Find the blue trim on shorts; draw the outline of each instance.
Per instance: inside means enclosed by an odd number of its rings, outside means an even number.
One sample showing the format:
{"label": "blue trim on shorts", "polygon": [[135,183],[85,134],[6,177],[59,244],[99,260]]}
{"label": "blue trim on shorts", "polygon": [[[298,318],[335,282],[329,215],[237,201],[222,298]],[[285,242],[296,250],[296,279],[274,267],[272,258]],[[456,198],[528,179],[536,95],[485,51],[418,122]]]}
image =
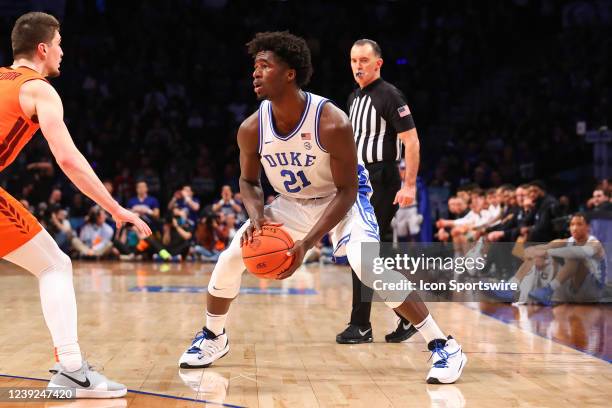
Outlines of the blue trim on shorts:
{"label": "blue trim on shorts", "polygon": [[366,194],[366,195],[370,194],[374,191],[371,186],[369,178],[369,174],[365,168],[363,164],[358,164],[357,168],[358,184],[358,192],[362,194]]}
{"label": "blue trim on shorts", "polygon": [[338,257],[332,256],[332,259],[335,264],[341,265],[345,265],[349,264],[347,255],[343,255],[345,256],[340,256]]}
{"label": "blue trim on shorts", "polygon": [[368,197],[364,194],[359,193],[357,197],[356,204],[362,218],[366,224],[373,229],[369,230],[366,230],[366,233],[370,233],[376,236],[377,239],[380,240],[379,233],[379,228],[377,222],[371,220],[367,218],[366,213],[373,215],[375,221],[375,214],[374,210],[369,201]]}
{"label": "blue trim on shorts", "polygon": [[351,233],[348,233],[348,234],[339,239],[339,240],[334,249],[333,252],[335,254],[339,248],[350,240]]}

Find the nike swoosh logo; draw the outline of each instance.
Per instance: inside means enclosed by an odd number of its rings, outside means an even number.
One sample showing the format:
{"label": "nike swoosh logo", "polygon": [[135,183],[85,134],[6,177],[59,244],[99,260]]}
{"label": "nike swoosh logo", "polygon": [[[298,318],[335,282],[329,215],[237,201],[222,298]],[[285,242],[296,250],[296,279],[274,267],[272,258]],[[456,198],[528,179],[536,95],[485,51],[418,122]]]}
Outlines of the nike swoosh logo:
{"label": "nike swoosh logo", "polygon": [[372,330],[370,329],[372,328],[368,329],[364,331],[363,332],[360,328],[359,331],[360,335],[363,336]]}
{"label": "nike swoosh logo", "polygon": [[407,330],[413,325],[410,323],[406,324],[402,324],[404,330]]}
{"label": "nike swoosh logo", "polygon": [[271,140],[269,141],[264,141],[264,144],[268,144],[274,142]]}
{"label": "nike swoosh logo", "polygon": [[85,388],[91,387],[90,386],[91,384],[88,378],[85,375],[85,382],[80,381],[64,373],[62,373],[60,374],[67,378],[79,385]]}

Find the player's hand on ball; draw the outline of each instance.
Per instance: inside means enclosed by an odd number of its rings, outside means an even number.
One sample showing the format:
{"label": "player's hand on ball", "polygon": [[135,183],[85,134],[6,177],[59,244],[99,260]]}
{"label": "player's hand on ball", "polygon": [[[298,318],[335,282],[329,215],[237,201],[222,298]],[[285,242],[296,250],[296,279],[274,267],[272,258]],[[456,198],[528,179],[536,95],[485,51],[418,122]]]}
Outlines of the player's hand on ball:
{"label": "player's hand on ball", "polygon": [[131,223],[139,234],[146,236],[150,236],[152,232],[147,224],[140,218],[138,214],[121,207],[115,214],[111,214],[116,223],[118,230],[122,227],[123,223]]}
{"label": "player's hand on ball", "polygon": [[261,233],[261,228],[266,225],[277,227],[284,225],[281,223],[274,222],[267,217],[263,216],[265,217],[257,219],[252,219],[249,225],[243,233],[240,239],[240,246],[241,248],[244,244],[251,243],[253,239],[253,234],[256,232]]}
{"label": "player's hand on ball", "polygon": [[287,251],[287,257],[294,257],[293,263],[291,265],[287,270],[278,275],[278,279],[285,279],[289,277],[302,265],[305,254],[308,249],[305,247],[304,242],[300,240],[295,242],[293,247]]}
{"label": "player's hand on ball", "polygon": [[393,204],[398,204],[402,208],[407,207],[411,205],[415,202],[416,192],[416,185],[404,185],[396,194]]}

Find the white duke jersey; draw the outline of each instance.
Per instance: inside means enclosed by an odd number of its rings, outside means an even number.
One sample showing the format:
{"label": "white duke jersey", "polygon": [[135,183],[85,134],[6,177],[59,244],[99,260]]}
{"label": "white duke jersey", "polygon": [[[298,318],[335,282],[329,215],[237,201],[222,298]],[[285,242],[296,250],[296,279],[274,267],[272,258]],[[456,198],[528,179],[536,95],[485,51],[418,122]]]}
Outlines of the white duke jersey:
{"label": "white duke jersey", "polygon": [[259,152],[265,173],[273,188],[281,195],[301,199],[326,197],[336,193],[336,189],[331,172],[329,153],[322,147],[319,137],[319,124],[322,108],[329,100],[317,95],[305,92],[306,100],[306,107],[295,129],[285,135],[279,135],[274,126],[271,101],[266,100],[261,103],[259,109]]}
{"label": "white duke jersey", "polygon": [[[605,255],[601,260],[594,256],[585,259],[586,266],[590,273],[592,273],[599,282],[604,282],[605,278],[606,270],[606,259]],[[567,241],[566,246],[574,246],[576,243],[574,237],[569,237]],[[596,237],[592,235],[588,235],[587,243],[594,242],[598,241]]]}

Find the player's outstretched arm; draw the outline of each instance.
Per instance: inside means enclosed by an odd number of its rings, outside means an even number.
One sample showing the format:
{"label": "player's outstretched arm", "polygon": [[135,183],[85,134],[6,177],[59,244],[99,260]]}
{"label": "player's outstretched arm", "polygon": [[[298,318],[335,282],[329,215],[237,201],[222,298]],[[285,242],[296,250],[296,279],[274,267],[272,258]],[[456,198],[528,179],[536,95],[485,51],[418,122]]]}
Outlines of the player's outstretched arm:
{"label": "player's outstretched arm", "polygon": [[237,140],[240,150],[240,161],[241,175],[239,181],[240,191],[242,195],[244,204],[250,219],[250,224],[241,237],[241,245],[247,241],[251,243],[253,232],[260,231],[262,226],[266,224],[271,224],[270,220],[267,220],[264,215],[264,195],[260,180],[260,168],[261,168],[258,142],[259,144],[258,112],[255,112],[241,124],[237,136]]}
{"label": "player's outstretched arm", "polygon": [[51,85],[42,81],[29,81],[22,86],[20,97],[20,102],[30,108],[23,111],[33,111],[39,122],[41,130],[49,145],[51,151],[61,169],[80,190],[112,215],[119,227],[123,222],[130,222],[143,234],[150,235],[150,229],[136,214],[123,208],[112,198],[87,161],[77,148],[74,143],[63,120],[63,107],[60,96]]}
{"label": "player's outstretched arm", "polygon": [[321,115],[319,132],[321,144],[330,155],[330,165],[332,175],[337,192],[333,200],[329,203],[318,222],[317,221],[304,239],[296,242],[293,248],[288,252],[288,256],[295,256],[295,260],[290,268],[278,277],[282,279],[291,276],[302,263],[305,252],[317,243],[321,238],[338,224],[351,208],[356,201],[358,188],[357,167],[357,154],[353,136],[353,128],[346,115],[340,109],[328,102],[323,108]]}

